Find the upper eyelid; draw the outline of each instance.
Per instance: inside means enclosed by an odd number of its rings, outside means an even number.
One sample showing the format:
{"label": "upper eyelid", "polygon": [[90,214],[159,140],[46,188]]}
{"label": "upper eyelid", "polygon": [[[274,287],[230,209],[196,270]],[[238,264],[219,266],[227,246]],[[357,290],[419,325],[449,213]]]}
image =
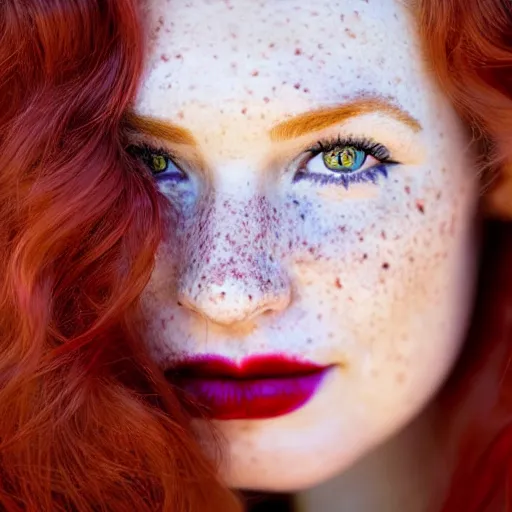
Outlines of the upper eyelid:
{"label": "upper eyelid", "polygon": [[167,157],[172,160],[174,161],[177,157],[172,152],[165,148],[161,146],[154,146],[144,143],[138,146],[139,147],[152,153],[153,153]]}
{"label": "upper eyelid", "polygon": [[[348,144],[367,143],[373,145],[380,145],[385,149],[387,154],[385,158],[392,158],[389,148],[372,137],[367,135],[357,135],[351,131],[344,134],[338,125],[338,130],[331,134],[324,132],[332,132],[332,127],[327,130],[322,130],[322,135],[318,134],[313,139],[312,135],[307,136],[308,141],[303,140],[301,144],[293,144],[294,148],[285,152],[280,155],[276,153],[269,155],[269,163],[273,161],[279,165],[288,168],[294,165],[293,162],[319,148],[319,144],[326,145],[337,142],[341,144]],[[193,169],[202,173],[207,173],[209,166],[198,150],[193,150],[193,157],[181,154],[179,150],[172,150],[168,147],[171,143],[152,137],[148,137],[146,133],[137,132],[133,137],[130,145],[140,147],[144,147],[156,153],[161,154],[169,158],[174,165],[184,172]],[[191,151],[187,146],[187,152]]]}
{"label": "upper eyelid", "polygon": [[149,138],[144,134],[139,133],[129,141],[128,146],[134,147],[167,157],[173,164],[181,170],[184,171],[183,167],[190,167],[189,160],[184,158],[176,152],[168,148],[166,144],[153,138]]}
{"label": "upper eyelid", "polygon": [[355,146],[362,150],[372,153],[372,149],[375,153],[375,150],[383,151],[387,154],[381,156],[381,158],[390,158],[390,151],[386,146],[370,138],[364,137],[358,137],[352,135],[345,137],[339,135],[335,138],[331,139],[321,139],[307,151],[318,153],[325,151],[329,151],[336,147]]}
{"label": "upper eyelid", "polygon": [[166,150],[161,148],[157,149],[151,149],[157,154],[163,156],[167,158],[173,163],[176,165],[178,165],[177,163],[179,160],[177,156]]}

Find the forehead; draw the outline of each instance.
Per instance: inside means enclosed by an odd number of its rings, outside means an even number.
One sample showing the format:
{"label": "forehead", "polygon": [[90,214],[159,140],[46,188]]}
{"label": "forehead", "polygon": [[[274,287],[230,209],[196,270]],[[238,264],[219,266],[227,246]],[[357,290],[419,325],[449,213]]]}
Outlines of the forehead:
{"label": "forehead", "polygon": [[147,55],[147,71],[137,102],[137,109],[140,113],[179,122],[193,131],[212,121],[218,130],[229,130],[233,122],[253,121],[260,125],[270,125],[283,117],[330,104],[338,104],[351,97],[369,94],[393,98],[417,117],[422,118],[421,108],[426,108],[421,98],[425,84],[414,21],[402,2],[391,0],[345,0],[339,3],[328,0],[305,1],[301,0],[147,0],[144,9],[144,18],[149,40]]}

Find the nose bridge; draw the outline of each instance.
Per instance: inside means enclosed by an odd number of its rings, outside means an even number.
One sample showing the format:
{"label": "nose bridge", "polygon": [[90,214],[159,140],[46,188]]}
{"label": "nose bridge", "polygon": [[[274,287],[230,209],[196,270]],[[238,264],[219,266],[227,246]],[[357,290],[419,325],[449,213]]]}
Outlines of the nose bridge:
{"label": "nose bridge", "polygon": [[182,305],[196,311],[213,322],[227,325],[248,320],[263,312],[280,310],[286,307],[290,299],[290,292],[288,279],[280,263],[274,256],[277,239],[275,228],[275,211],[264,196],[237,198],[223,194],[213,199],[201,212],[190,236],[185,237],[188,246],[179,285],[179,299]]}

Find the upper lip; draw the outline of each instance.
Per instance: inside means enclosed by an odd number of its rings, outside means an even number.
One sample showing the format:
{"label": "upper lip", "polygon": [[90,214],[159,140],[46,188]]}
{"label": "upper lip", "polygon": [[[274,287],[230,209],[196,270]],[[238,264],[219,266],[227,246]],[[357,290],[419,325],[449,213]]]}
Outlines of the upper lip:
{"label": "upper lip", "polygon": [[167,370],[166,374],[171,377],[186,378],[223,378],[245,380],[263,378],[288,377],[306,375],[320,371],[327,367],[311,362],[279,355],[262,355],[249,357],[239,362],[217,356],[198,356],[180,361]]}

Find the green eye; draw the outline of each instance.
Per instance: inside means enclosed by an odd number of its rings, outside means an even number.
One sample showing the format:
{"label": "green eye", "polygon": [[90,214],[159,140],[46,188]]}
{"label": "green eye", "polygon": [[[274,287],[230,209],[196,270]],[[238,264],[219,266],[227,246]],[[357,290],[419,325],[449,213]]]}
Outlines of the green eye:
{"label": "green eye", "polygon": [[149,160],[149,164],[153,173],[161,173],[166,171],[168,167],[169,163],[168,158],[162,155],[158,154],[151,154]]}
{"label": "green eye", "polygon": [[169,155],[165,149],[154,148],[144,144],[140,145],[132,145],[127,147],[127,152],[131,155],[139,159],[150,172],[154,179],[160,181],[164,181],[168,183],[178,183],[188,180],[187,176],[175,163],[172,156]]}
{"label": "green eye", "polygon": [[366,159],[366,152],[353,146],[339,146],[329,151],[323,152],[323,161],[325,165],[329,170],[339,172],[353,172],[359,170],[363,165]]}

